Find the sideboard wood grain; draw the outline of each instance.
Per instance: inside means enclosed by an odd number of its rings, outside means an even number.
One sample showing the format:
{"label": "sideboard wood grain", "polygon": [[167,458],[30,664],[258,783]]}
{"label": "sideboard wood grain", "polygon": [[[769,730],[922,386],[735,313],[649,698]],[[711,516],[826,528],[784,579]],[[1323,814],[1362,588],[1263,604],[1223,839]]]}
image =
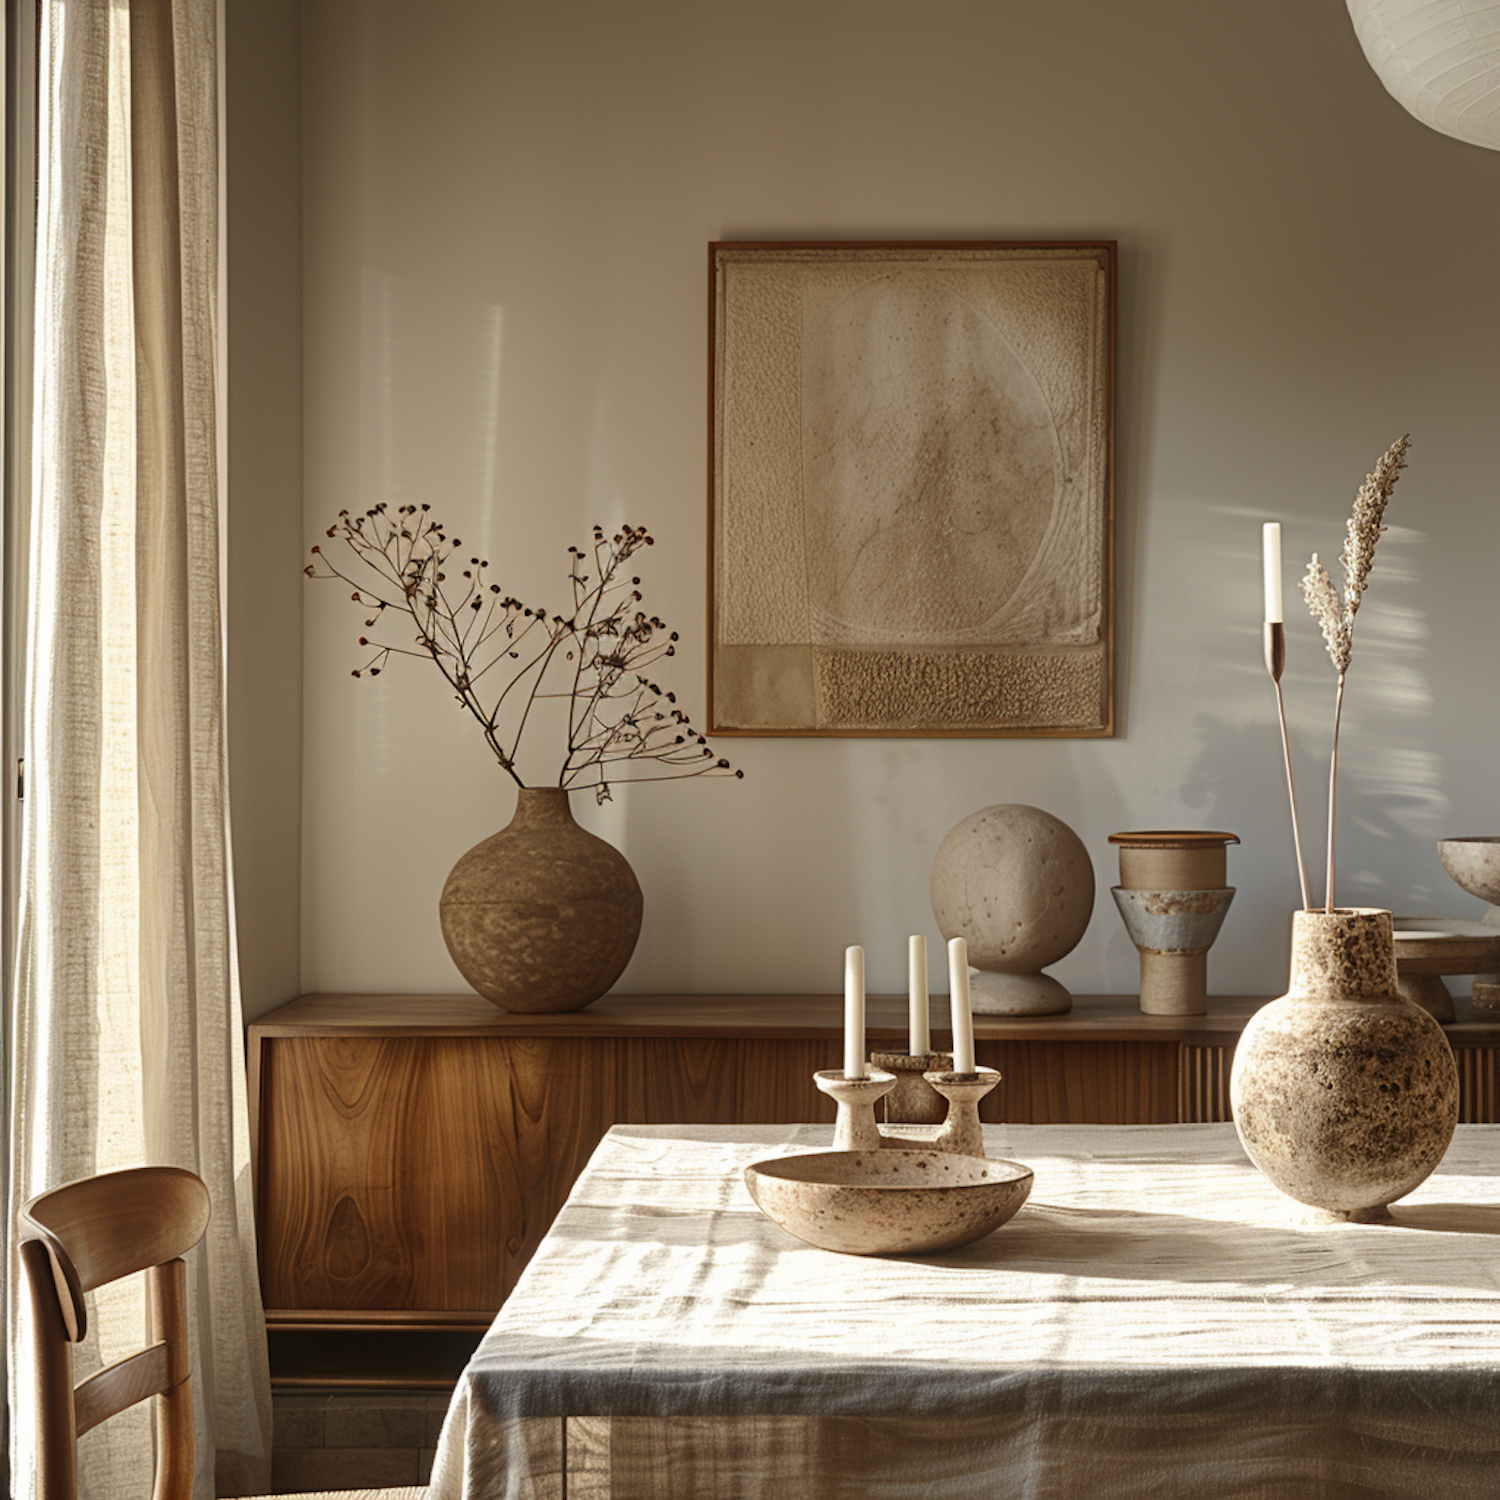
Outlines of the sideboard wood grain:
{"label": "sideboard wood grain", "polygon": [[[841,999],[837,996],[609,996],[575,1016],[526,1016],[503,1013],[477,996],[305,996],[263,1017],[248,1029],[255,1182],[263,1294],[272,1330],[482,1330],[515,1283],[599,1139],[611,1124],[724,1124],[832,1121],[832,1106],[812,1085],[813,1071],[841,1064]],[[1206,1017],[1143,1017],[1132,997],[1079,997],[1065,1017],[976,1018],[976,1058],[1004,1075],[983,1106],[986,1119],[1022,1123],[1171,1123],[1228,1119],[1228,1073],[1239,1032],[1261,999],[1214,999]],[[1500,1024],[1466,1015],[1447,1029],[1459,1061],[1463,1120],[1500,1120]],[[906,1025],[903,997],[870,997],[868,1015],[870,1046],[901,1045]]]}

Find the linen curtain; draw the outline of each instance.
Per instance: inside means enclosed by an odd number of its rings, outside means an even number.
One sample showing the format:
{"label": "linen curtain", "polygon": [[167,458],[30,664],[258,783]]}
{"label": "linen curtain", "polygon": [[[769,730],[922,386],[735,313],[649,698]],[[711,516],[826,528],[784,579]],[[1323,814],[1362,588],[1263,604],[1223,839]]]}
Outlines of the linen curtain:
{"label": "linen curtain", "polygon": [[[264,1330],[256,1270],[228,835],[218,528],[217,388],[218,136],[216,0],[43,0],[40,23],[32,496],[19,930],[12,1044],[11,1214],[31,1194],[69,1179],[142,1163],[171,1163],[198,1172],[212,1193],[213,1221],[188,1266],[198,1452],[195,1497],[269,1488],[270,1402]],[[139,1494],[153,1462],[147,1406],[99,1426],[80,1442],[80,1487],[89,1500]],[[78,1372],[141,1344],[146,1323],[139,1287],[100,1291]],[[11,1260],[12,1481],[18,1497],[34,1490],[26,1354]]]}

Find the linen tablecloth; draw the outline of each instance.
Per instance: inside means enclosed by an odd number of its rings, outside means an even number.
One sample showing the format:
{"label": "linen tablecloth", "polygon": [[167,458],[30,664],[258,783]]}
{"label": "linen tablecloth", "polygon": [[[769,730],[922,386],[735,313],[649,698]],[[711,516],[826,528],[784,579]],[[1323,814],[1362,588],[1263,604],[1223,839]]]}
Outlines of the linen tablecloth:
{"label": "linen tablecloth", "polygon": [[606,1137],[462,1377],[439,1444],[431,1500],[560,1495],[566,1452],[567,1496],[884,1495],[1074,1497],[1500,1496],[1500,1127],[1461,1126],[1440,1170],[1378,1226],[1328,1223],[1282,1196],[1247,1162],[1230,1125],[1157,1127],[986,1126],[987,1153],[1027,1163],[1036,1175],[1030,1202],[996,1234],[946,1255],[887,1258],[841,1256],[802,1244],[758,1212],[742,1181],[750,1161],[829,1145],[830,1127],[614,1127]]}

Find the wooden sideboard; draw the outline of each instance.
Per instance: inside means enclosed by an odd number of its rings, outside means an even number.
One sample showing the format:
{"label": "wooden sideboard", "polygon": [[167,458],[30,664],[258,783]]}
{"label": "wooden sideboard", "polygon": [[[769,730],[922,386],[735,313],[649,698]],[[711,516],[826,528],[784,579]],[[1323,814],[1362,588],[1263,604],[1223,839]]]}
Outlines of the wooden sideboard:
{"label": "wooden sideboard", "polygon": [[[791,1123],[832,1119],[832,1105],[812,1084],[813,1071],[842,1065],[840,996],[608,996],[576,1015],[528,1016],[503,1012],[477,996],[311,995],[291,1002],[250,1025],[248,1061],[262,1286],[276,1378],[286,1384],[443,1384],[508,1294],[604,1131],[612,1124]],[[1142,1016],[1133,996],[1079,997],[1068,1015],[1036,1018],[975,1017],[977,1061],[1000,1070],[1004,1080],[984,1103],[985,1119],[1021,1123],[1170,1123],[1228,1120],[1228,1074],[1237,1037],[1259,998],[1213,999],[1206,1017]],[[1465,1017],[1446,1029],[1459,1060],[1464,1121],[1500,1121],[1500,1024]],[[872,1051],[905,1043],[905,1000],[871,996],[867,1020]],[[379,1370],[362,1376],[372,1332],[398,1335]]]}

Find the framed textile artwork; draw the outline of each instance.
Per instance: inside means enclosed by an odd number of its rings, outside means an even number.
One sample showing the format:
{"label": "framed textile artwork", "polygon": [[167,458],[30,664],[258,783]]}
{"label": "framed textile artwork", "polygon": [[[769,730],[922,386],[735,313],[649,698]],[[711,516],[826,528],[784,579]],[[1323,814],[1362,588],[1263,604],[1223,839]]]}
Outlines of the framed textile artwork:
{"label": "framed textile artwork", "polygon": [[1112,466],[1115,243],[711,243],[710,248],[710,730],[721,735],[1108,735],[1113,731]]}

